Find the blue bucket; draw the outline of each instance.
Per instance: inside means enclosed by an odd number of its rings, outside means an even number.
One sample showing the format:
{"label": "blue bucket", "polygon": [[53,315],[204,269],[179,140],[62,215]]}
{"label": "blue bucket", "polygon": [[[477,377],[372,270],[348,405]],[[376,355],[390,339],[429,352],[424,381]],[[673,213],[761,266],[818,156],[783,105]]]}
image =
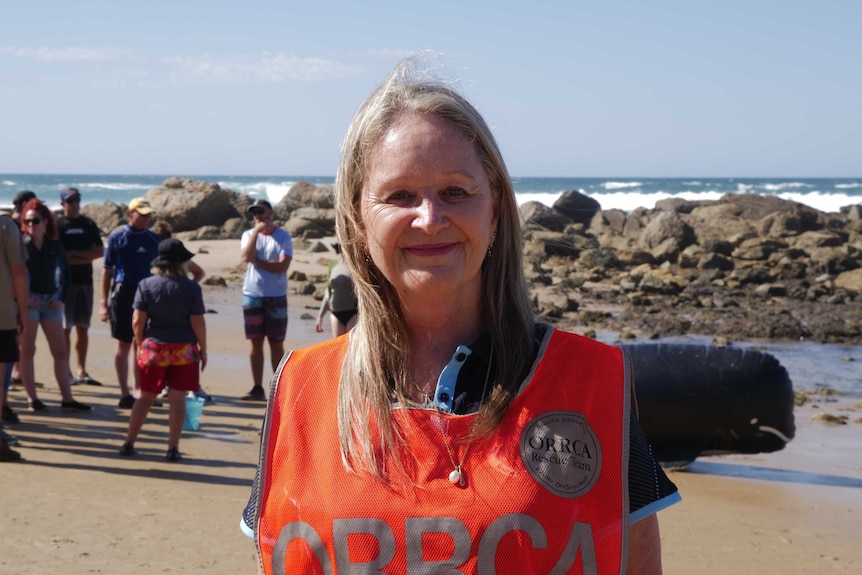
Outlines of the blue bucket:
{"label": "blue bucket", "polygon": [[189,431],[197,431],[199,428],[200,420],[205,400],[193,395],[187,395],[185,399],[185,407],[186,405],[185,417],[182,429]]}

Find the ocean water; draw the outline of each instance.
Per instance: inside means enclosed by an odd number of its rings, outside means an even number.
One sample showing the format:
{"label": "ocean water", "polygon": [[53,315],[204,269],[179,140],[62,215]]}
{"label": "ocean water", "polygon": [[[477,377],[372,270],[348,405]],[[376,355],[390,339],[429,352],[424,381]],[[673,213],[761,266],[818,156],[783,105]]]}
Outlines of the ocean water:
{"label": "ocean water", "polygon": [[[613,208],[630,211],[639,207],[652,208],[658,200],[675,197],[691,200],[717,199],[728,193],[746,193],[776,196],[805,204],[825,212],[838,212],[841,207],[862,203],[862,178],[614,178],[512,177],[518,202],[538,201],[551,207],[563,191],[576,189],[596,199],[605,210]],[[83,203],[101,203],[107,200],[127,204],[131,198],[144,195],[149,189],[159,186],[169,175],[21,174],[0,174],[0,207],[9,209],[16,192],[26,189],[32,190],[52,207],[59,208],[59,194],[67,185],[76,187],[81,191]],[[301,180],[314,184],[332,184],[335,176],[246,176],[198,175],[191,178],[217,183],[221,186],[257,198],[265,198],[274,203],[278,202],[295,182]]]}

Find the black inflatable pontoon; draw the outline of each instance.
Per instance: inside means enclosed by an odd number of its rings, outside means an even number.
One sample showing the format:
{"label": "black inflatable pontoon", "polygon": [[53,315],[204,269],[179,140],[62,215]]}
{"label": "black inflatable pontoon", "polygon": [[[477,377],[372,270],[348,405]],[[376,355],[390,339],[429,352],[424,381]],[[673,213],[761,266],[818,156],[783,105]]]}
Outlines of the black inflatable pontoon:
{"label": "black inflatable pontoon", "polygon": [[781,450],[794,436],[794,398],[792,384],[785,369],[774,356],[767,353],[736,348],[686,344],[636,344],[619,346],[631,356],[640,421],[655,450],[657,459],[664,464],[683,465],[702,455],[734,453],[761,453]]}

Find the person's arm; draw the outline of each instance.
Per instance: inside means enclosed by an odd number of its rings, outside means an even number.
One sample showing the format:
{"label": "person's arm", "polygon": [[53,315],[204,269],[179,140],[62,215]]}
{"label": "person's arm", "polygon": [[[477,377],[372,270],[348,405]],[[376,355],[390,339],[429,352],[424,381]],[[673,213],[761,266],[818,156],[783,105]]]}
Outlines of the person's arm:
{"label": "person's arm", "polygon": [[61,243],[57,241],[57,265],[59,273],[57,291],[54,295],[51,304],[52,310],[60,306],[65,301],[70,281],[70,270],[67,255]]}
{"label": "person's arm", "polygon": [[101,237],[101,232],[95,223],[85,219],[86,224],[83,226],[87,235],[91,240],[90,247],[85,249],[67,250],[68,261],[70,265],[77,265],[88,264],[103,256],[104,250],[103,243]]}
{"label": "person's arm", "polygon": [[95,260],[103,256],[103,249],[101,245],[95,245],[97,246],[82,250],[68,250],[67,253],[70,265],[78,265],[91,263]]}
{"label": "person's arm", "polygon": [[272,273],[286,273],[293,257],[286,255],[281,255],[278,260],[272,262],[258,261],[253,262],[256,268]]}
{"label": "person's arm", "polygon": [[189,259],[189,271],[192,275],[192,278],[195,283],[200,283],[206,274],[204,270],[197,264]]}
{"label": "person's arm", "polygon": [[207,362],[207,350],[206,329],[205,320],[203,315],[190,315],[190,323],[198,343],[201,365],[201,372],[205,369]]}
{"label": "person's arm", "polygon": [[132,326],[136,346],[139,350],[144,340],[145,327],[148,317],[148,312],[138,309],[134,309],[132,317]]}
{"label": "person's arm", "polygon": [[110,267],[104,267],[102,273],[100,283],[100,317],[101,321],[106,322],[109,318],[108,299],[111,285],[114,274],[114,268]]}
{"label": "person's arm", "polygon": [[627,570],[627,575],[662,575],[660,531],[657,516],[653,514],[635,523],[629,527],[629,554]]}
{"label": "person's arm", "polygon": [[10,267],[14,297],[18,307],[18,332],[22,331],[26,321],[28,305],[28,277],[26,264],[18,264]]}
{"label": "person's arm", "polygon": [[323,331],[322,322],[326,312],[330,310],[331,289],[327,280],[327,287],[326,287],[323,299],[321,303],[315,325],[315,331],[319,333]]}
{"label": "person's arm", "polygon": [[252,228],[247,241],[241,248],[241,256],[244,263],[257,264],[257,257],[256,246],[259,230],[257,226]]}

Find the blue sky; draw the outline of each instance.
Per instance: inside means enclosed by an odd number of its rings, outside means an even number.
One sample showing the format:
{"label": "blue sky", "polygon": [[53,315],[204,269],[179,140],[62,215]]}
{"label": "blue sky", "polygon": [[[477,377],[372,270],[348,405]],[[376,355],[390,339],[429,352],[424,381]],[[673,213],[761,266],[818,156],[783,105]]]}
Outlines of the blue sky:
{"label": "blue sky", "polygon": [[0,0],[0,173],[115,173],[201,175],[333,175],[341,139],[356,106],[401,57],[426,49],[444,54],[450,71],[493,128],[513,176],[614,176],[859,177],[862,171],[862,1],[780,1],[528,2],[449,0],[431,2],[379,1],[299,2],[150,0],[146,2]]}

